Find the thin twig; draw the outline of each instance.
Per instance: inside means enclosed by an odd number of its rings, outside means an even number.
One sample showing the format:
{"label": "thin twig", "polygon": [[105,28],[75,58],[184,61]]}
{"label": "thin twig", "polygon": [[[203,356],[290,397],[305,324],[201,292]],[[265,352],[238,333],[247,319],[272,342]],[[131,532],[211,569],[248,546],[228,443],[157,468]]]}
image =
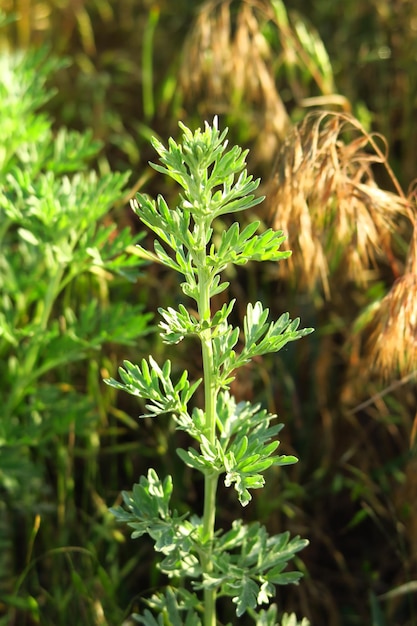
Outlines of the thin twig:
{"label": "thin twig", "polygon": [[414,378],[417,374],[417,370],[415,370],[409,374],[401,379],[394,382],[380,392],[372,396],[372,397],[353,408],[347,413],[350,415],[354,414],[376,402],[378,400],[385,396],[385,395],[407,383]]}

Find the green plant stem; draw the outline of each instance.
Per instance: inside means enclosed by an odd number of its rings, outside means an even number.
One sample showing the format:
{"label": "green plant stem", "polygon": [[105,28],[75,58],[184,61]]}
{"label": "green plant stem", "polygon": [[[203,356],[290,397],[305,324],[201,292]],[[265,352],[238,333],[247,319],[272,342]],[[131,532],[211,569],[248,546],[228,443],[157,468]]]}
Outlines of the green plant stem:
{"label": "green plant stem", "polygon": [[143,104],[144,114],[146,121],[152,120],[155,110],[155,106],[153,90],[153,44],[155,31],[159,17],[159,9],[156,8],[151,9],[145,30],[143,40],[142,67],[142,82]]}
{"label": "green plant stem", "polygon": [[[10,417],[23,398],[30,383],[37,378],[36,367],[38,360],[40,349],[39,343],[32,343],[29,348],[24,362],[22,366],[21,374],[18,378],[14,387],[11,392],[5,408],[5,416]],[[56,297],[61,288],[61,283],[65,268],[62,266],[57,266],[55,270],[52,274],[52,278],[42,306],[42,310],[38,327],[38,332],[42,333],[46,331],[48,323]]]}
{"label": "green plant stem", "polygon": [[[210,443],[214,444],[216,436],[216,402],[218,390],[215,383],[214,374],[213,352],[211,327],[201,333],[205,403],[206,432]],[[206,548],[201,560],[203,573],[209,573],[212,569],[212,546],[214,537],[216,506],[216,497],[218,478],[218,473],[207,472],[205,476],[204,493],[203,529]],[[201,321],[210,321],[211,314],[210,309],[210,277],[206,268],[199,264],[199,283],[200,289],[198,307]],[[205,608],[204,619],[204,626],[216,626],[216,589],[204,589],[204,604]]]}
{"label": "green plant stem", "polygon": [[[213,569],[211,557],[212,551],[212,544],[214,536],[215,515],[216,505],[216,498],[218,475],[207,475],[206,473],[204,487],[205,491],[204,498],[204,510],[203,521],[205,536],[207,540],[207,547],[204,555],[202,559],[202,565],[203,573],[208,573]],[[204,618],[204,626],[216,626],[216,589],[204,589],[204,605],[205,609]]]}

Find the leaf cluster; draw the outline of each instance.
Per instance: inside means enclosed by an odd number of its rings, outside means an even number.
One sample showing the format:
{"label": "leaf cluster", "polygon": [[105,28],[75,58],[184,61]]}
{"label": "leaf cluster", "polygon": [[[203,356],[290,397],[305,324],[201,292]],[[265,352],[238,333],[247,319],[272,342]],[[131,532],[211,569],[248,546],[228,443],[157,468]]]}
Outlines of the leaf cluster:
{"label": "leaf cluster", "polygon": [[123,383],[118,382],[114,379],[105,379],[106,384],[125,391],[133,395],[151,402],[144,406],[150,412],[142,417],[153,417],[165,413],[176,413],[180,415],[187,413],[188,403],[200,383],[201,379],[190,385],[188,378],[188,372],[184,371],[175,386],[171,380],[171,363],[168,359],[161,368],[150,355],[149,362],[142,358],[141,367],[124,360],[124,368],[120,367],[119,372]]}
{"label": "leaf cluster", "polygon": [[276,322],[268,322],[269,309],[264,309],[261,301],[254,304],[248,303],[246,314],[244,318],[243,346],[240,352],[236,354],[235,347],[238,342],[241,330],[228,325],[226,319],[221,321],[213,334],[214,361],[216,365],[219,385],[224,388],[228,386],[233,379],[231,375],[234,370],[247,364],[255,357],[278,351],[288,343],[299,339],[312,332],[311,328],[302,329],[298,330],[300,319],[290,320],[288,313],[284,313]]}
{"label": "leaf cluster", "polygon": [[142,615],[134,614],[132,616],[134,620],[146,626],[164,626],[168,624],[171,626],[201,626],[202,622],[198,613],[198,609],[201,613],[201,605],[199,605],[194,594],[188,592],[184,589],[175,589],[171,587],[167,587],[165,593],[154,594],[147,602],[150,607],[159,613],[157,618],[146,608]]}
{"label": "leaf cluster", "polygon": [[240,618],[249,608],[253,609],[262,604],[268,604],[275,593],[275,585],[283,585],[298,582],[302,575],[300,572],[283,572],[291,558],[299,551],[308,545],[308,541],[295,537],[290,540],[288,531],[270,537],[265,528],[257,522],[246,526],[239,520],[234,522],[231,529],[218,538],[213,556],[213,571],[204,576],[202,587],[213,586],[220,589],[219,594],[231,597],[236,606],[236,615]]}
{"label": "leaf cluster", "polygon": [[[161,195],[155,200],[141,193],[131,204],[134,211],[145,225],[149,227],[160,239],[154,242],[154,253],[159,262],[183,275],[185,279],[181,286],[185,294],[197,301],[199,296],[198,271],[204,267],[211,297],[227,288],[228,282],[220,283],[220,274],[230,262],[242,266],[250,261],[279,260],[286,258],[291,253],[278,250],[285,238],[282,232],[269,229],[258,235],[254,235],[261,222],[256,220],[241,231],[236,221],[223,233],[219,243],[212,242],[212,221],[221,215],[251,209],[264,199],[254,194],[260,182],[247,174],[245,167],[246,152],[235,146],[227,151],[226,131],[220,134],[215,118],[212,128],[206,123],[204,132],[197,130],[194,134],[183,126],[183,143],[178,144],[171,138],[167,149],[156,139],[152,142],[159,155],[162,165],[152,164],[155,169],[176,181],[183,189],[176,207],[171,209]],[[149,256],[148,252],[142,248],[142,254]]]}
{"label": "leaf cluster", "polygon": [[298,460],[294,456],[274,454],[279,446],[276,436],[282,428],[282,424],[271,426],[271,421],[275,416],[269,414],[258,405],[247,402],[236,403],[233,397],[227,392],[220,392],[218,398],[217,406],[218,426],[221,433],[215,444],[211,443],[201,430],[199,434],[200,451],[190,447],[187,451],[180,449],[176,450],[180,457],[187,465],[203,473],[210,473],[225,474],[225,486],[229,487],[233,485],[238,495],[239,501],[245,507],[251,500],[249,489],[255,489],[264,487],[264,478],[262,473],[271,466],[281,466],[294,463]]}
{"label": "leaf cluster", "polygon": [[162,553],[165,557],[159,564],[161,571],[170,576],[184,576],[195,577],[201,574],[199,562],[196,555],[197,535],[200,528],[198,519],[193,517],[191,521],[186,519],[187,515],[179,516],[175,511],[171,512],[169,506],[173,486],[171,476],[166,477],[162,482],[154,470],[150,468],[147,477],[142,476],[139,483],[135,484],[131,493],[122,492],[125,508],[119,507],[111,509],[117,520],[125,523],[133,529],[132,537],[137,538],[148,533],[155,543],[155,550]]}
{"label": "leaf cluster", "polygon": [[[148,533],[155,543],[155,550],[165,555],[158,567],[169,577],[179,577],[191,578],[194,590],[218,587],[220,595],[231,597],[236,606],[236,613],[238,617],[259,604],[268,603],[275,592],[275,586],[298,582],[302,573],[284,571],[295,554],[306,546],[308,542],[297,537],[290,539],[287,532],[270,537],[265,528],[258,523],[246,525],[240,520],[234,521],[229,532],[217,531],[212,554],[212,572],[204,574],[201,583],[196,579],[202,575],[198,556],[206,549],[202,520],[195,516],[187,520],[187,515],[179,516],[175,511],[171,512],[169,504],[173,486],[171,475],[161,481],[154,469],[150,469],[146,478],[142,476],[139,483],[134,485],[132,492],[122,492],[124,508],[118,507],[111,509],[117,520],[126,523],[132,530],[133,539]],[[152,624],[152,618],[146,613],[141,623]],[[195,608],[188,605],[188,609]]]}
{"label": "leaf cluster", "polygon": [[181,144],[177,144],[173,138],[169,139],[168,149],[155,137],[152,141],[153,146],[159,155],[162,165],[152,164],[155,170],[172,178],[182,187],[182,192],[180,205],[183,210],[188,211],[194,216],[207,217],[210,223],[217,217],[250,208],[261,201],[252,195],[260,183],[247,174],[245,167],[245,161],[248,151],[243,151],[239,146],[233,146],[227,151],[226,128],[221,134],[217,127],[217,118],[211,128],[206,122],[204,131],[198,130],[194,133],[180,122],[179,126],[183,132]]}
{"label": "leaf cluster", "polygon": [[217,406],[217,416],[220,435],[214,443],[209,440],[204,413],[196,407],[190,414],[188,404],[201,382],[201,378],[190,385],[186,370],[175,384],[171,380],[171,363],[168,359],[162,369],[150,355],[149,360],[142,359],[141,367],[126,361],[119,371],[122,382],[111,379],[104,380],[107,384],[147,401],[145,407],[147,412],[144,416],[154,417],[165,413],[172,414],[178,428],[187,431],[199,444],[199,451],[192,446],[187,450],[177,449],[177,453],[188,466],[205,474],[225,474],[225,485],[229,487],[233,485],[243,506],[247,505],[251,499],[249,489],[256,489],[264,486],[263,472],[273,465],[280,466],[295,463],[297,459],[293,456],[274,454],[280,444],[276,437],[283,425],[271,426],[271,421],[275,416],[269,414],[259,406],[244,402],[237,404],[228,392],[219,392]]}
{"label": "leaf cluster", "polygon": [[[164,592],[154,594],[146,603],[151,609],[159,614],[157,619],[149,609],[145,609],[142,614],[133,614],[131,618],[145,626],[164,626],[169,623],[172,626],[201,626],[202,622],[200,616],[202,613],[202,605],[197,599],[195,595],[182,588],[175,588],[168,586]],[[248,608],[247,613],[253,617],[257,626],[310,626],[310,622],[305,618],[298,622],[295,613],[290,614],[284,613],[279,623],[277,620],[277,605],[271,604],[267,610],[262,609],[257,613],[252,609]],[[231,626],[230,622],[227,626]]]}
{"label": "leaf cluster", "polygon": [[[128,174],[107,173],[100,176],[90,164],[99,156],[101,144],[93,139],[91,132],[81,133],[63,128],[55,132],[53,120],[38,110],[53,94],[47,86],[50,73],[63,65],[42,49],[26,53],[0,53],[0,132],[2,139],[0,149],[0,244],[2,251],[0,262],[0,398],[4,410],[0,424],[1,458],[5,457],[4,446],[25,447],[43,445],[72,426],[77,434],[91,428],[92,419],[98,420],[92,400],[85,395],[85,385],[72,385],[70,364],[99,358],[99,348],[109,342],[130,344],[149,331],[149,317],[140,305],[109,304],[110,281],[117,274],[132,280],[143,262],[127,252],[139,239],[127,229],[119,229],[106,218],[115,204],[121,201]],[[0,486],[17,484],[12,475],[0,462]],[[65,367],[65,386],[60,386]],[[81,368],[76,375],[82,378]]]}

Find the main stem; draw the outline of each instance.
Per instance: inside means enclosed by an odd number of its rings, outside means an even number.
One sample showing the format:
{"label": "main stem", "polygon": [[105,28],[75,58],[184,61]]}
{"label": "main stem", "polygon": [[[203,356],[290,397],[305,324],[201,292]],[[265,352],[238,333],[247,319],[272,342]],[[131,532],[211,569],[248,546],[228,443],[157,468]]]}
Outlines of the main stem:
{"label": "main stem", "polygon": [[[202,356],[203,362],[203,373],[205,400],[205,417],[208,437],[211,443],[215,444],[216,434],[216,410],[217,388],[215,383],[213,357],[212,331],[209,327],[201,333]],[[214,537],[216,506],[216,498],[218,474],[209,472],[205,473],[204,496],[203,528],[205,543],[205,551],[201,558],[202,572],[207,573],[212,572],[212,546]],[[198,307],[201,322],[211,320],[210,301],[210,278],[208,270],[203,264],[199,270],[199,298]],[[216,589],[204,589],[204,626],[216,626]]]}

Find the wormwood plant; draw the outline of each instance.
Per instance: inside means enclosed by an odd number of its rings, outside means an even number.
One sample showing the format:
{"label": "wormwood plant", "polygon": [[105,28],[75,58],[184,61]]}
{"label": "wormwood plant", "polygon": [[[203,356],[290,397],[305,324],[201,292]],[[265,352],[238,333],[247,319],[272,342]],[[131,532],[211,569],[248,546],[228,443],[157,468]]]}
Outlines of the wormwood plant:
{"label": "wormwood plant", "polygon": [[[312,329],[299,329],[299,319],[291,320],[286,312],[275,322],[268,322],[268,310],[259,302],[248,305],[242,329],[231,325],[228,320],[234,305],[234,300],[212,313],[212,299],[229,285],[220,278],[228,264],[244,265],[250,261],[279,261],[290,254],[279,250],[284,233],[267,230],[261,234],[255,234],[260,224],[255,220],[243,229],[235,222],[217,238],[213,236],[213,221],[220,216],[252,208],[262,201],[253,195],[260,182],[248,175],[245,166],[246,153],[236,146],[227,151],[226,130],[220,134],[216,120],[193,133],[182,123],[183,139],[180,145],[170,138],[168,148],[154,138],[153,145],[159,155],[161,164],[152,164],[155,169],[176,181],[182,189],[177,206],[171,210],[161,195],[155,201],[140,193],[132,204],[134,212],[158,237],[154,244],[154,253],[142,252],[182,275],[181,287],[184,294],[196,303],[196,313],[192,313],[181,303],[178,308],[159,309],[161,336],[166,344],[176,344],[186,337],[197,336],[201,343],[203,374],[201,379],[191,383],[185,370],[177,381],[172,380],[170,359],[161,366],[151,356],[136,366],[127,360],[119,371],[122,383],[110,378],[106,382],[146,401],[147,416],[172,414],[177,429],[186,431],[196,442],[196,446],[176,451],[183,462],[204,476],[204,508],[202,517],[192,514],[180,515],[169,506],[174,483],[170,475],[162,480],[153,468],[135,484],[131,493],[123,492],[124,506],[112,509],[117,519],[133,528],[132,538],[149,534],[163,558],[158,567],[170,578],[183,581],[177,589],[171,587],[151,599],[150,606],[160,613],[157,620],[149,610],[134,618],[146,626],[173,624],[216,626],[216,598],[231,597],[238,618],[247,612],[260,624],[276,626],[276,607],[258,611],[257,606],[269,603],[275,592],[275,586],[298,582],[302,573],[286,570],[287,564],[308,542],[298,537],[290,538],[288,531],[272,537],[260,523],[245,524],[238,518],[228,530],[216,529],[216,496],[219,478],[223,476],[226,487],[233,487],[242,506],[251,501],[251,490],[263,488],[266,468],[296,463],[296,457],[276,454],[280,442],[276,438],[283,425],[273,424],[274,417],[256,404],[235,401],[230,392],[234,372],[255,357],[280,350],[283,346],[310,333]],[[204,407],[189,406],[199,385],[204,387]],[[282,624],[297,624],[294,615],[284,616]]]}
{"label": "wormwood plant", "polygon": [[[130,229],[117,229],[109,210],[122,200],[128,175],[109,172],[100,177],[88,164],[98,156],[100,146],[89,133],[82,134],[62,128],[53,132],[53,120],[39,110],[53,95],[47,85],[53,71],[61,65],[42,49],[26,53],[0,53],[0,472],[0,624],[37,622],[42,611],[42,624],[62,625],[77,606],[89,611],[95,608],[86,590],[94,583],[95,595],[102,584],[86,568],[71,575],[83,578],[83,586],[68,585],[69,568],[56,567],[59,555],[51,556],[56,545],[63,549],[68,543],[81,542],[85,550],[85,561],[97,563],[98,548],[90,539],[97,529],[88,515],[79,523],[75,500],[91,499],[98,470],[99,437],[98,426],[107,427],[103,417],[106,400],[97,388],[97,371],[109,362],[105,346],[119,344],[130,345],[149,330],[149,317],[140,305],[131,305],[114,295],[116,286],[124,290],[126,277],[137,277],[140,261],[126,251],[133,243]],[[74,466],[82,454],[82,490],[76,487]],[[106,593],[105,608],[116,624],[117,604],[108,602],[112,594]],[[58,598],[59,614],[54,613],[54,598]],[[124,276],[121,287],[116,275]],[[43,588],[49,588],[47,601]]]}

